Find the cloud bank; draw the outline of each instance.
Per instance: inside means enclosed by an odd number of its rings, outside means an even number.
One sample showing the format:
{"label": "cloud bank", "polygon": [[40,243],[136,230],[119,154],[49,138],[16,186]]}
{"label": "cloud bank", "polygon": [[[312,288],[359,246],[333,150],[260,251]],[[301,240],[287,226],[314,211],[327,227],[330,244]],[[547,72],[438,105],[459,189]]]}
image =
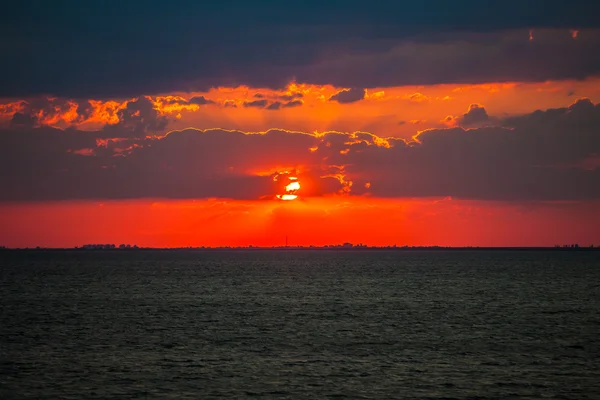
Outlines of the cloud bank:
{"label": "cloud bank", "polygon": [[26,97],[45,95],[72,98],[118,98],[179,91],[203,91],[211,87],[247,85],[254,87],[282,88],[291,81],[360,88],[447,83],[471,83],[507,81],[542,81],[552,79],[578,79],[599,74],[600,24],[595,16],[600,14],[600,3],[586,0],[546,0],[448,3],[442,0],[415,2],[381,1],[365,9],[363,1],[345,1],[342,9],[311,0],[290,4],[284,2],[269,4],[268,11],[258,4],[241,1],[205,4],[186,2],[179,7],[167,8],[160,2],[146,2],[143,8],[133,4],[65,0],[57,4],[22,1],[6,5],[0,18],[0,35],[5,62],[0,65],[0,97]]}
{"label": "cloud bank", "polygon": [[[14,118],[13,125],[0,131],[0,201],[27,201],[73,199],[202,198],[218,197],[240,199],[272,198],[275,194],[273,175],[288,169],[297,169],[303,184],[302,197],[334,194],[398,197],[449,196],[468,199],[526,201],[577,200],[600,200],[600,106],[582,98],[568,107],[541,111],[497,121],[496,125],[471,128],[461,127],[424,130],[411,141],[394,138],[383,138],[363,132],[350,133],[338,132],[310,133],[276,130],[255,133],[217,129],[173,131],[164,136],[155,136],[152,131],[166,123],[143,99],[121,110],[122,122],[93,132],[30,125],[23,115]],[[464,117],[480,121],[487,113],[474,105]]]}

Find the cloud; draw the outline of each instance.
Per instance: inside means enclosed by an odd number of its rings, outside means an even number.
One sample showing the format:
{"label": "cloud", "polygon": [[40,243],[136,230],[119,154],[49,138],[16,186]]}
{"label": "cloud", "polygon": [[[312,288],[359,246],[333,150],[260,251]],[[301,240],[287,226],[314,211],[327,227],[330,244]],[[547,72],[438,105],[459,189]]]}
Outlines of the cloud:
{"label": "cloud", "polygon": [[[201,111],[203,107],[212,105],[225,108],[237,108],[236,100],[226,100],[217,102],[202,95],[194,96],[188,99],[175,95],[162,95],[160,96],[146,96],[120,101],[110,100],[104,101],[94,100],[42,97],[10,102],[0,103],[0,126],[27,127],[46,125],[60,128],[75,127],[80,127],[86,130],[92,130],[107,125],[114,127],[119,123],[119,127],[127,125],[131,130],[135,130],[140,133],[156,134],[163,133],[171,120],[180,119],[182,111],[193,112]],[[268,96],[270,98],[294,98],[295,100],[286,101],[262,99],[244,103],[246,107],[256,107],[270,110],[284,108],[295,107],[303,105],[302,95],[285,95],[281,96],[276,93]]]}
{"label": "cloud", "polygon": [[292,101],[294,100],[303,98],[303,93],[297,92],[295,93],[280,95],[279,94],[278,99],[285,101]]}
{"label": "cloud", "polygon": [[469,128],[491,126],[497,125],[500,123],[498,118],[489,116],[483,105],[475,103],[469,105],[467,112],[460,116],[455,116],[449,115],[440,121],[443,126],[451,127],[455,127],[459,126]]}
{"label": "cloud", "polygon": [[281,108],[288,108],[302,106],[303,102],[300,100],[295,100],[284,103],[280,102],[281,101],[276,101],[272,103],[265,109],[269,110],[278,110]]}
{"label": "cloud", "polygon": [[251,107],[264,108],[267,106],[268,102],[267,100],[263,99],[262,100],[246,101],[243,103],[244,107]]}
{"label": "cloud", "polygon": [[567,31],[553,29],[536,31],[536,40],[528,41],[528,30],[506,31],[481,34],[459,32],[444,34],[417,35],[409,40],[398,41],[381,52],[348,52],[333,58],[327,58],[294,75],[298,81],[319,84],[326,82],[337,86],[354,87],[380,87],[406,85],[426,85],[444,83],[476,83],[518,81],[536,81],[571,79],[579,79],[589,76],[597,76],[600,72],[600,63],[592,56],[594,48],[600,46],[600,30],[589,31],[585,39],[580,35],[575,41]]}
{"label": "cloud", "polygon": [[364,99],[366,93],[366,89],[353,88],[349,89],[345,89],[333,95],[329,99],[329,101],[336,101],[340,103],[351,103],[359,101]]}
{"label": "cloud", "polygon": [[145,99],[133,104],[122,111],[123,123],[116,124],[110,131],[85,132],[70,128],[62,130],[45,126],[21,126],[3,129],[0,133],[0,201],[101,198],[116,199],[150,197],[173,198],[197,198],[220,197],[251,199],[273,196],[272,174],[293,168],[298,170],[303,183],[303,196],[330,194],[363,195],[394,197],[450,196],[454,198],[510,201],[600,200],[600,106],[582,98],[568,107],[535,112],[498,121],[497,125],[471,128],[431,129],[423,131],[411,142],[393,138],[386,139],[364,132],[347,133],[341,132],[309,133],[275,130],[254,133],[219,129],[174,131],[165,136],[155,138],[141,133],[164,123]]}
{"label": "cloud", "polygon": [[76,118],[76,122],[82,122],[89,119],[91,116],[94,110],[94,108],[92,104],[89,100],[86,100],[81,102],[77,105],[76,112],[77,116]]}
{"label": "cloud", "polygon": [[214,104],[214,101],[211,100],[206,98],[203,96],[194,96],[196,97],[192,97],[189,101],[190,104],[204,105],[209,104]]}
{"label": "cloud", "polygon": [[303,101],[301,100],[294,100],[283,104],[282,107],[287,108],[302,106],[303,105]]}
{"label": "cloud", "polygon": [[169,119],[165,116],[161,115],[154,105],[150,98],[145,97],[141,97],[136,100],[128,102],[125,108],[121,109],[117,112],[119,122],[114,125],[106,125],[104,130],[115,133],[114,137],[144,137],[149,134],[160,132],[164,131],[169,123]]}
{"label": "cloud", "polygon": [[[112,13],[110,7],[66,0],[59,8],[39,3],[34,14],[30,6],[14,3],[6,7],[0,17],[0,33],[10,45],[3,46],[5,62],[0,65],[0,97],[20,97],[47,95],[68,98],[129,98],[160,93],[202,91],[221,86],[239,86],[283,88],[292,80],[301,83],[332,84],[338,87],[381,87],[443,83],[465,83],[582,78],[600,73],[596,50],[600,45],[599,22],[592,17],[600,13],[600,4],[586,0],[530,1],[526,4],[515,0],[496,2],[488,7],[474,7],[471,3],[455,4],[450,11],[442,0],[413,3],[384,1],[366,10],[360,2],[350,1],[339,7],[322,7],[321,3],[306,0],[300,4],[270,4],[268,8],[236,2],[226,8],[218,4],[207,6],[192,4],[166,12],[158,3],[145,5],[143,12],[132,6],[121,7],[118,14]],[[182,28],[161,30],[161,41],[156,40],[156,26],[177,26]],[[69,29],[48,29],[48,20]],[[197,39],[211,36],[211,40],[197,47]],[[535,40],[529,41],[529,30],[534,29]]]}
{"label": "cloud", "polygon": [[2,117],[8,115],[12,115],[17,112],[24,110],[26,103],[25,101],[12,101],[14,102],[10,102],[0,103],[0,117]]}
{"label": "cloud", "polygon": [[427,102],[431,100],[431,98],[418,92],[412,94],[404,96],[404,98],[412,102],[416,103]]}
{"label": "cloud", "polygon": [[11,127],[31,128],[37,125],[38,121],[36,117],[19,112],[16,112],[12,117],[10,123]]}
{"label": "cloud", "polygon": [[[285,108],[301,106],[304,103],[300,100],[294,100],[287,102],[276,101],[269,103],[269,100],[262,98],[264,99],[251,101],[246,101],[243,103],[244,107],[250,107],[263,108],[267,110],[278,110],[282,108]],[[261,93],[261,97],[265,97],[262,95]]]}
{"label": "cloud", "polygon": [[3,104],[0,108],[0,114],[8,115],[12,114],[11,123],[19,125],[25,124],[34,125],[38,124],[53,125],[65,127],[77,122],[82,116],[91,114],[91,104],[87,101],[83,101],[79,104],[72,100],[61,98],[44,98],[35,98],[12,103]]}
{"label": "cloud", "polygon": [[164,130],[169,122],[166,114],[173,114],[182,110],[198,110],[198,104],[209,104],[214,103],[200,95],[189,100],[176,96],[160,96],[153,98],[144,96],[139,98],[121,101],[104,101],[77,99],[79,100],[46,97],[34,98],[21,101],[17,103],[6,103],[0,105],[0,122],[7,121],[13,126],[37,126],[46,125],[61,128],[73,127],[91,123],[96,127],[107,125],[113,126],[119,124],[119,127],[127,126],[131,130],[136,130],[140,132],[158,132]]}
{"label": "cloud", "polygon": [[468,112],[463,115],[461,123],[464,126],[471,126],[483,124],[487,123],[490,119],[484,107],[478,104],[474,103],[469,106]]}

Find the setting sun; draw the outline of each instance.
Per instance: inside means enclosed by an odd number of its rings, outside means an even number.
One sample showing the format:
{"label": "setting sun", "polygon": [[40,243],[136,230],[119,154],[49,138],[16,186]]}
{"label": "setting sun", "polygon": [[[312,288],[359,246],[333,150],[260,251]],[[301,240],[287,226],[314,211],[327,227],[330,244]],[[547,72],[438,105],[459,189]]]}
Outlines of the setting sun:
{"label": "setting sun", "polygon": [[278,199],[288,201],[297,199],[297,191],[300,190],[300,183],[298,182],[298,178],[293,176],[288,176],[287,179],[291,182],[285,186],[285,193],[283,194],[279,194],[276,196]]}
{"label": "setting sun", "polygon": [[277,195],[277,198],[281,200],[288,201],[297,199],[298,196],[297,195],[289,194],[284,194],[282,195]]}
{"label": "setting sun", "polygon": [[300,185],[299,182],[295,181],[286,186],[286,191],[296,191],[300,189]]}

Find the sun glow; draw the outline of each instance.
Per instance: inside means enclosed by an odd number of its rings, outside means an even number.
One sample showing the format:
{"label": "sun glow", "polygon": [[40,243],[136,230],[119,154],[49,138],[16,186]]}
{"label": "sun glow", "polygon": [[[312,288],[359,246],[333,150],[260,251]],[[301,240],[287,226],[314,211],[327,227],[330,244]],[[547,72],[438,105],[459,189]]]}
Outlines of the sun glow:
{"label": "sun glow", "polygon": [[297,199],[297,191],[300,190],[300,183],[298,182],[298,178],[293,176],[288,177],[288,178],[291,182],[285,186],[285,193],[276,196],[278,199],[288,201]]}
{"label": "sun glow", "polygon": [[299,182],[295,181],[286,186],[286,191],[296,191],[300,189],[300,185]]}
{"label": "sun glow", "polygon": [[283,195],[277,195],[277,198],[281,200],[288,201],[294,200],[298,197],[297,195],[289,194],[285,194]]}

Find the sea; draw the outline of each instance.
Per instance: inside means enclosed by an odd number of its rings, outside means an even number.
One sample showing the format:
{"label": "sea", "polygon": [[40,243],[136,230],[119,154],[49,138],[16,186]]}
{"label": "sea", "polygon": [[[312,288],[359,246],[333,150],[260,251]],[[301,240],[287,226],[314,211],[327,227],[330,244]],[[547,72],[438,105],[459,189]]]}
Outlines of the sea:
{"label": "sea", "polygon": [[219,399],[223,398],[316,399],[600,399],[600,253],[588,251],[474,250],[272,250],[4,251],[0,252],[0,399]]}

